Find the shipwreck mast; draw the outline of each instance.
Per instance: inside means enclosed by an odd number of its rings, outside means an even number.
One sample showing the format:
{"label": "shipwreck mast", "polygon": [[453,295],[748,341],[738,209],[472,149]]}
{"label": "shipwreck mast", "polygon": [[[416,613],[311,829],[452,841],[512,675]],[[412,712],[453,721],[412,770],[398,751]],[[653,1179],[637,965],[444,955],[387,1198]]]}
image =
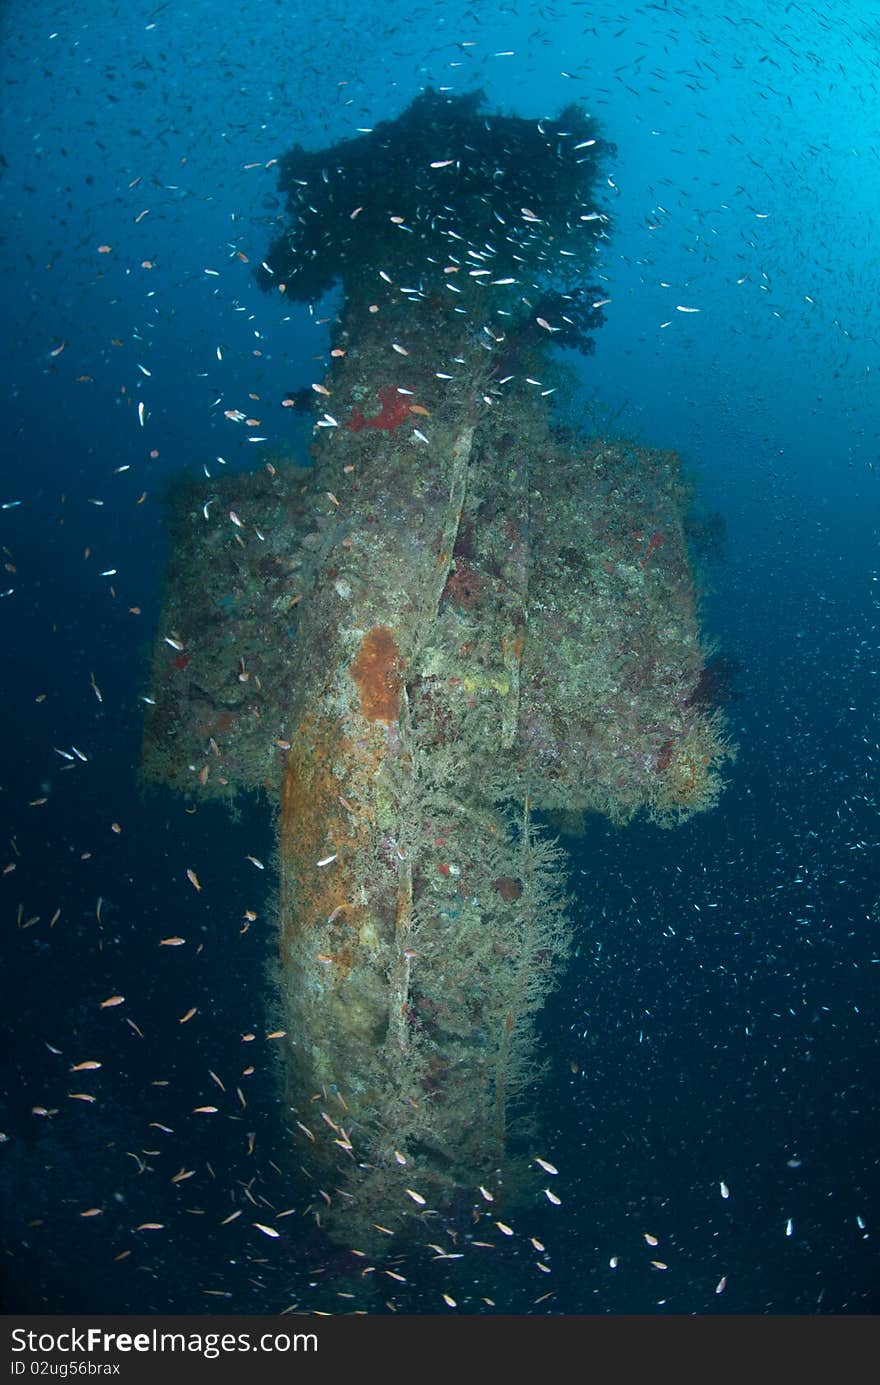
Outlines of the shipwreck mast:
{"label": "shipwreck mast", "polygon": [[[569,946],[560,848],[533,822],[535,809],[577,816],[597,809],[623,821],[642,808],[669,822],[715,802],[725,748],[716,714],[698,696],[704,664],[684,532],[686,496],[676,457],[559,430],[551,415],[557,370],[549,358],[551,344],[589,349],[602,312],[589,277],[609,221],[594,200],[598,173],[608,151],[589,116],[570,108],[555,121],[484,115],[479,98],[427,94],[370,134],[318,153],[295,148],[279,162],[289,221],[258,274],[264,287],[284,298],[312,302],[340,282],[343,298],[325,377],[314,382],[314,469],[272,467],[261,479],[229,477],[214,516],[203,523],[184,492],[174,520],[181,565],[172,567],[163,619],[187,652],[183,669],[157,644],[154,711],[145,732],[145,774],[203,796],[263,785],[279,802],[280,990],[286,1021],[285,1090],[291,1125],[324,1194],[321,1208],[335,1235],[361,1243],[377,1225],[395,1233],[485,1187],[506,1191],[508,1159],[527,1114],[522,1097],[539,1070],[534,1022]],[[210,619],[183,587],[211,550]],[[223,671],[236,656],[248,678],[231,692]],[[233,507],[239,524],[231,536],[222,511]]]}

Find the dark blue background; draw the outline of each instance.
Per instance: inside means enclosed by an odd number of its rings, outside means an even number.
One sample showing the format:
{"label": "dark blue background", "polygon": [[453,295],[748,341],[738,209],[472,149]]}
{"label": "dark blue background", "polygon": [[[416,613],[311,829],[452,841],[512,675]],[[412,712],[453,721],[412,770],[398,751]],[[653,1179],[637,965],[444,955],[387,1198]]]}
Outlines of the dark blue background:
{"label": "dark blue background", "polygon": [[[877,1254],[878,599],[877,34],[873,7],[741,1],[707,15],[705,4],[357,7],[354,3],[114,6],[88,0],[76,7],[7,3],[2,23],[3,471],[0,519],[3,669],[2,878],[3,975],[2,1264],[6,1308],[35,1311],[278,1311],[285,1307],[446,1312],[444,1289],[467,1311],[588,1312],[860,1312],[880,1309]],[[600,266],[611,302],[594,357],[576,361],[584,396],[566,417],[615,417],[615,429],[680,452],[728,532],[705,607],[706,630],[741,667],[730,722],[741,751],[719,808],[676,831],[595,824],[571,849],[579,953],[544,1019],[550,1075],[537,1096],[561,1207],[539,1201],[500,1248],[438,1267],[427,1250],[406,1256],[404,1285],[327,1250],[304,1211],[306,1196],[273,1173],[281,1133],[263,993],[272,937],[271,871],[255,872],[247,853],[272,862],[271,810],[245,802],[239,818],[136,791],[141,712],[166,554],[161,497],[170,476],[257,467],[261,450],[222,411],[241,407],[274,446],[304,457],[309,433],[279,401],[321,375],[330,305],[299,308],[259,294],[250,275],[278,228],[274,159],[295,141],[319,148],[398,113],[427,84],[460,92],[483,86],[490,106],[537,118],[577,101],[598,116],[618,151],[602,196],[615,225]],[[277,1242],[254,1231],[249,1179],[278,1209],[294,1208]],[[84,1058],[102,1061],[100,1072],[69,1073]],[[536,1271],[532,1234],[553,1273]],[[242,936],[244,909],[260,916]]]}

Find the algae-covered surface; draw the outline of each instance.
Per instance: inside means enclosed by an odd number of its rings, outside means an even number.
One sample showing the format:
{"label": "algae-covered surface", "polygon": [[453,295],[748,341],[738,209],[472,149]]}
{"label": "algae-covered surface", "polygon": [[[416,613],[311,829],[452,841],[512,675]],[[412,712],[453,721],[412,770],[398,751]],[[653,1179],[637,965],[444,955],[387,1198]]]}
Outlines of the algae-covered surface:
{"label": "algae-covered surface", "polygon": [[[535,1021],[570,948],[564,857],[551,824],[582,831],[591,812],[624,824],[640,812],[671,826],[716,803],[730,749],[710,695],[688,539],[689,492],[677,456],[554,423],[554,393],[568,382],[553,354],[557,336],[585,350],[601,318],[579,287],[608,221],[591,200],[601,149],[592,122],[570,110],[556,125],[476,118],[474,104],[426,97],[388,127],[323,161],[295,150],[281,165],[293,227],[260,271],[269,290],[300,296],[341,277],[345,294],[326,373],[314,382],[312,467],[273,460],[253,475],[180,488],[169,498],[173,552],[156,651],[142,775],[198,799],[263,791],[277,808],[280,955],[274,982],[287,1027],[281,1083],[289,1127],[324,1200],[315,1213],[342,1239],[399,1233],[481,1185],[510,1201],[521,1175],[516,1158],[535,1129],[528,1099],[542,1068]],[[469,148],[458,170],[441,160],[424,169],[424,122],[436,121],[437,139]],[[395,191],[371,200],[358,172],[375,156],[394,162]],[[508,181],[486,177],[489,153],[505,167],[516,152],[517,175]],[[430,208],[442,172],[447,200]]]}

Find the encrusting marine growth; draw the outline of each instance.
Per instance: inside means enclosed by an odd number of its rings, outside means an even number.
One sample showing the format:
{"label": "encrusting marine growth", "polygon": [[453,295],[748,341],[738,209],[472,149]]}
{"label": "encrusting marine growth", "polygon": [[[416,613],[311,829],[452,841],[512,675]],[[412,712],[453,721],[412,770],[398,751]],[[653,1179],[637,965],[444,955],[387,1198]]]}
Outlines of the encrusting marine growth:
{"label": "encrusting marine growth", "polygon": [[540,122],[482,113],[480,95],[456,98],[427,92],[394,121],[323,152],[294,148],[279,162],[289,221],[258,273],[262,286],[282,299],[310,302],[339,282],[343,293],[327,374],[314,384],[313,466],[303,469],[276,458],[258,473],[179,487],[172,500],[172,553],[142,755],[144,778],[202,799],[264,789],[277,804],[280,954],[278,985],[286,1021],[285,1116],[318,1188],[321,1222],[350,1245],[420,1227],[433,1210],[479,1205],[481,1184],[501,1202],[526,1185],[514,1172],[530,1130],[525,1094],[540,1072],[534,1024],[571,944],[563,891],[565,855],[538,816],[582,830],[584,814],[598,811],[623,824],[640,810],[669,825],[715,803],[727,747],[719,712],[702,697],[706,667],[686,539],[687,490],[676,455],[568,430],[553,421],[554,391],[568,382],[551,349],[560,344],[588,351],[602,318],[599,292],[588,283],[610,220],[594,202],[598,172],[608,152],[591,118],[574,108]]}

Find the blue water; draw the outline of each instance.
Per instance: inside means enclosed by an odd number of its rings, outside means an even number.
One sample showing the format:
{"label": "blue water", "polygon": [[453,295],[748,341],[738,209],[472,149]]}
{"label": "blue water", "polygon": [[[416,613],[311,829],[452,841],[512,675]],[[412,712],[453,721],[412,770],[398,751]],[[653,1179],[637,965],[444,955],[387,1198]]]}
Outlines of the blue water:
{"label": "blue water", "polygon": [[[2,11],[2,377],[6,385],[0,521],[4,714],[2,787],[3,1067],[0,1167],[3,1301],[8,1310],[277,1312],[286,1307],[480,1313],[861,1313],[878,1311],[878,734],[878,411],[876,21],[872,6],[733,0],[722,17],[699,4],[476,6],[445,0],[413,7],[177,4],[56,6],[11,0]],[[310,432],[279,401],[315,378],[334,304],[281,306],[251,276],[279,227],[274,160],[294,142],[319,149],[398,114],[426,86],[486,93],[487,108],[538,118],[576,101],[597,116],[616,151],[601,197],[615,224],[597,269],[610,301],[593,356],[573,359],[585,394],[623,432],[680,452],[727,531],[705,606],[706,630],[739,666],[730,724],[741,749],[719,808],[674,831],[596,823],[571,849],[579,953],[542,1023],[550,1074],[537,1095],[559,1203],[525,1210],[494,1260],[474,1249],[453,1272],[414,1251],[404,1259],[405,1283],[367,1278],[327,1245],[272,1167],[280,1137],[262,971],[273,950],[271,880],[245,858],[272,859],[271,811],[254,803],[238,818],[136,790],[141,715],[167,552],[161,495],[170,477],[257,467],[260,449],[222,411],[246,407],[272,445],[306,458]],[[277,1241],[259,1235],[260,1194],[291,1213]],[[217,1119],[192,1116],[195,1105],[222,1103]]]}

